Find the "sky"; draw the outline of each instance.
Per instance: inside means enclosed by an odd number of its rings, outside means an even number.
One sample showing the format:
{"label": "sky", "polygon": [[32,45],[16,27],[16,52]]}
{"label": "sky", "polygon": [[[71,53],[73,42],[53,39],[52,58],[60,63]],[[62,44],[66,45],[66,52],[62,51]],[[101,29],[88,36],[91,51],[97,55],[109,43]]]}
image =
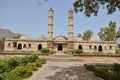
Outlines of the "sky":
{"label": "sky", "polygon": [[[68,11],[71,7],[73,10],[73,4],[74,0],[49,0],[46,2],[44,2],[44,0],[41,1],[41,5],[40,3],[39,0],[0,0],[0,28],[9,29],[12,31],[16,33],[20,33],[28,35],[30,37],[35,39],[41,36],[41,35],[45,35],[47,38],[48,26],[48,10],[51,8],[53,8],[54,12],[54,20],[53,25],[54,23],[53,30],[53,37],[62,35],[67,36],[68,34]],[[93,16],[89,17],[91,18],[85,16],[83,13],[75,13],[74,11],[74,20],[73,18],[74,24],[74,36],[75,36],[79,33],[83,34],[82,33],[89,29],[89,30],[93,31],[93,36],[91,37],[98,37],[97,34],[100,30],[101,27],[108,27],[108,23],[111,21],[116,22],[117,24],[117,30],[120,26],[120,12],[118,11],[111,15],[107,15],[105,10],[100,10],[97,17]]]}

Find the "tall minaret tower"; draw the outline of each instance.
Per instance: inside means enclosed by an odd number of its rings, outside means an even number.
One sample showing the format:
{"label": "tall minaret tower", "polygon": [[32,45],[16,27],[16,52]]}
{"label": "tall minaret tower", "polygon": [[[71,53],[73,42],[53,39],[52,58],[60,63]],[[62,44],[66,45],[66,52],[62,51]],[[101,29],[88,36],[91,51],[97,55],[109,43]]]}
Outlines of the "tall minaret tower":
{"label": "tall minaret tower", "polygon": [[68,40],[71,41],[73,40],[73,10],[71,8],[68,13]]}
{"label": "tall minaret tower", "polygon": [[52,8],[51,7],[49,11],[48,24],[48,40],[52,40],[53,38],[53,16],[54,12]]}

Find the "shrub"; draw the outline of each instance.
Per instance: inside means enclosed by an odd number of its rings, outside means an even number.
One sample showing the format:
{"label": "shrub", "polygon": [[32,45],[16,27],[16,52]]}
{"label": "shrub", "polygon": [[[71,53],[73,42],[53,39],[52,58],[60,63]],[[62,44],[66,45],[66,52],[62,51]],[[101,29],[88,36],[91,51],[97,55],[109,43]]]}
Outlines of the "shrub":
{"label": "shrub", "polygon": [[37,70],[37,68],[35,64],[36,63],[28,63],[25,68],[29,71],[31,72]]}
{"label": "shrub", "polygon": [[92,65],[84,64],[86,65],[84,65],[87,70],[94,71],[95,69],[96,68]]}
{"label": "shrub", "polygon": [[39,51],[42,53],[49,53],[49,49],[45,48],[43,48]]}
{"label": "shrub", "polygon": [[13,71],[12,69],[12,72],[23,78],[26,78],[32,75],[32,71],[31,73],[28,69],[28,67],[24,66],[20,66],[16,67]]}
{"label": "shrub", "polygon": [[53,50],[51,50],[50,49],[49,54],[53,54],[57,52]]}
{"label": "shrub", "polygon": [[28,63],[34,62],[34,61],[38,59],[38,55],[36,54],[31,54],[33,55],[26,56],[21,59],[21,63],[25,65]]}
{"label": "shrub", "polygon": [[72,52],[79,54],[83,53],[84,52],[80,49],[76,49]]}
{"label": "shrub", "polygon": [[22,80],[22,78],[16,74],[11,72],[6,72],[1,74],[0,75],[0,80]]}
{"label": "shrub", "polygon": [[118,48],[117,50],[116,48],[116,53],[119,54],[120,54],[120,48]]}

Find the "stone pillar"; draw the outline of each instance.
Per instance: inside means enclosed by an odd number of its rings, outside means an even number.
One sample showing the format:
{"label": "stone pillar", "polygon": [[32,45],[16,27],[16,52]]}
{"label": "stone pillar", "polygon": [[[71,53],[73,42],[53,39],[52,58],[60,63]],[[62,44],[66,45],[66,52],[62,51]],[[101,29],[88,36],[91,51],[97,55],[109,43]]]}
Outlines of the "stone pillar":
{"label": "stone pillar", "polygon": [[52,40],[53,38],[53,16],[54,12],[52,8],[51,7],[49,11],[48,24],[48,40]]}
{"label": "stone pillar", "polygon": [[68,39],[69,41],[73,41],[73,10],[71,8],[68,13]]}
{"label": "stone pillar", "polygon": [[68,13],[68,36],[67,49],[69,50],[74,49],[74,45],[73,34],[73,10],[71,8]]}

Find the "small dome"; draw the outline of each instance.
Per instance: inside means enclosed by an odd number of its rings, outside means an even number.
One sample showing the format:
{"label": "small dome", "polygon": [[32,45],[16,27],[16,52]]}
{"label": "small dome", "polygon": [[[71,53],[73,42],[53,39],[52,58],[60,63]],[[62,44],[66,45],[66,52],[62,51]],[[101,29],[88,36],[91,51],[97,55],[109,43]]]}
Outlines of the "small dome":
{"label": "small dome", "polygon": [[63,38],[65,37],[59,36],[56,38],[55,37],[55,41],[67,41]]}
{"label": "small dome", "polygon": [[23,36],[22,36],[18,39],[24,39],[22,40],[27,39],[31,39],[31,38],[25,35]]}
{"label": "small dome", "polygon": [[47,38],[43,35],[39,37],[38,40],[47,40]]}
{"label": "small dome", "polygon": [[96,38],[92,38],[88,41],[102,41],[100,39]]}
{"label": "small dome", "polygon": [[82,41],[84,40],[80,37],[75,37],[74,40],[77,41]]}

